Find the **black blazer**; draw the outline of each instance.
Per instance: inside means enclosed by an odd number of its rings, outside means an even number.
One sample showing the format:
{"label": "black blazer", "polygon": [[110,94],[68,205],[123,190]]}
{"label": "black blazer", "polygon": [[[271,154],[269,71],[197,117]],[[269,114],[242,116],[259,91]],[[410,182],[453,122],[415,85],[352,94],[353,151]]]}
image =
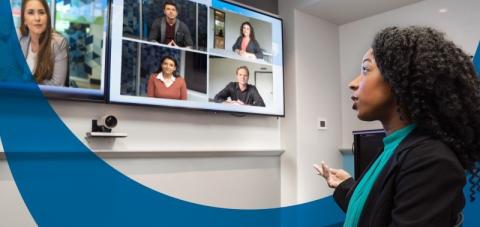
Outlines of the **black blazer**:
{"label": "black blazer", "polygon": [[[177,18],[175,23],[174,40],[177,45],[181,47],[193,47],[193,42],[189,29],[187,25],[179,19]],[[149,37],[149,41],[156,41],[160,43],[164,43],[166,30],[166,21],[164,17],[157,17],[154,21],[150,29]]]}
{"label": "black blazer", "polygon": [[[376,226],[380,227],[393,226],[416,226],[420,227],[433,226],[438,227],[455,225],[459,218],[459,214],[465,205],[463,190],[466,180],[464,169],[453,151],[442,142],[427,135],[416,129],[405,138],[396,149],[392,157],[385,166],[374,185],[368,197],[359,220],[359,226]],[[336,188],[334,194],[334,199],[341,208],[346,212],[353,190],[356,186],[356,182],[351,177]]]}
{"label": "black blazer", "polygon": [[[253,53],[256,57],[258,59],[263,59],[263,52],[259,44],[256,40],[250,40],[247,46],[246,51],[246,52],[251,53]],[[241,45],[243,37],[241,36],[239,36],[236,41],[234,45],[232,46],[232,50],[235,51],[237,49],[241,49]]]}

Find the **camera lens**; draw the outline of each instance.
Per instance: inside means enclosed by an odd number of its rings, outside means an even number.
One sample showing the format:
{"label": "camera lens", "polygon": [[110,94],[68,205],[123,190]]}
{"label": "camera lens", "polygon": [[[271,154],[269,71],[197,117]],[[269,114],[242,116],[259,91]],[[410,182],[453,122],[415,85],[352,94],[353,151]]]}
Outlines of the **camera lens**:
{"label": "camera lens", "polygon": [[116,126],[117,124],[117,119],[113,116],[110,116],[106,117],[105,121],[105,125],[110,128],[112,128]]}

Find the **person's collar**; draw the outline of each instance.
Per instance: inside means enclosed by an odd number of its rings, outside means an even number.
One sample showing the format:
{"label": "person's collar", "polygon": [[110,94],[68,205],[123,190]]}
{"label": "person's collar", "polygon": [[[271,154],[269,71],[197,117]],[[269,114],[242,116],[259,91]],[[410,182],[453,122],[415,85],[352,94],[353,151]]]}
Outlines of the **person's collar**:
{"label": "person's collar", "polygon": [[389,135],[388,135],[384,138],[383,139],[384,145],[386,146],[395,142],[395,141],[402,140],[415,129],[416,125],[414,124],[409,124],[402,128],[395,131]]}
{"label": "person's collar", "polygon": [[[236,85],[236,89],[239,89],[237,90],[242,91],[240,88],[239,82],[235,82],[237,83],[234,85]],[[249,88],[250,86],[247,82],[246,87],[247,88],[243,91],[247,91]]]}
{"label": "person's collar", "polygon": [[174,19],[173,23],[170,25],[169,21],[166,17],[165,19],[165,23],[170,26],[175,26],[177,21],[177,19]]}
{"label": "person's collar", "polygon": [[[161,72],[157,75],[157,79],[158,79],[165,83],[166,82],[162,72]],[[171,79],[173,83],[176,79],[175,76],[172,75]]]}

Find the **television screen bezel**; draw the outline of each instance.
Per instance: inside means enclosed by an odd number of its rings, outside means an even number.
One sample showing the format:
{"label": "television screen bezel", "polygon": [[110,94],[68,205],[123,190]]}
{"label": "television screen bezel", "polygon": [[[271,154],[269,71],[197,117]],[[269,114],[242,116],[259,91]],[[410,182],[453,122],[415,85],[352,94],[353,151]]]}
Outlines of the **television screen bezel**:
{"label": "television screen bezel", "polygon": [[[285,63],[284,40],[284,25],[283,20],[280,16],[249,6],[234,1],[224,0],[216,0],[223,2],[239,7],[250,10],[254,12],[262,14],[266,16],[271,17],[280,21],[281,34],[282,62],[282,114],[263,113],[249,112],[240,111],[222,110],[207,108],[186,107],[180,106],[171,106],[159,104],[154,104],[136,103],[117,101],[112,100],[110,96],[110,88],[111,74],[110,76],[111,44],[112,40],[110,38],[108,41],[109,50],[108,55],[109,56],[108,63],[109,68],[108,71],[108,75],[105,79],[104,94],[106,103],[121,105],[134,106],[141,106],[157,108],[179,109],[184,110],[192,110],[209,112],[218,113],[229,113],[238,116],[255,115],[264,116],[281,117],[285,117]],[[112,28],[111,17],[109,17],[109,32],[108,37],[111,37]],[[113,0],[109,0],[109,16],[112,12],[112,6]]]}

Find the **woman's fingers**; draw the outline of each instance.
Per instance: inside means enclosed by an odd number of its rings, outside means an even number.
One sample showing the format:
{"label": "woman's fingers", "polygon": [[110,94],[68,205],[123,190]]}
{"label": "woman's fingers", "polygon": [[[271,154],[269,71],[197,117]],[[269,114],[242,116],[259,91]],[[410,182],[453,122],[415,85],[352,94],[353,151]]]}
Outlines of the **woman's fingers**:
{"label": "woman's fingers", "polygon": [[323,176],[323,172],[322,168],[318,165],[317,164],[313,164],[314,169],[316,170],[317,174]]}
{"label": "woman's fingers", "polygon": [[323,176],[328,180],[330,176],[330,172],[328,167],[322,160],[322,164]]}
{"label": "woman's fingers", "polygon": [[330,168],[329,171],[334,175],[336,175],[338,173],[338,169],[336,169]]}

